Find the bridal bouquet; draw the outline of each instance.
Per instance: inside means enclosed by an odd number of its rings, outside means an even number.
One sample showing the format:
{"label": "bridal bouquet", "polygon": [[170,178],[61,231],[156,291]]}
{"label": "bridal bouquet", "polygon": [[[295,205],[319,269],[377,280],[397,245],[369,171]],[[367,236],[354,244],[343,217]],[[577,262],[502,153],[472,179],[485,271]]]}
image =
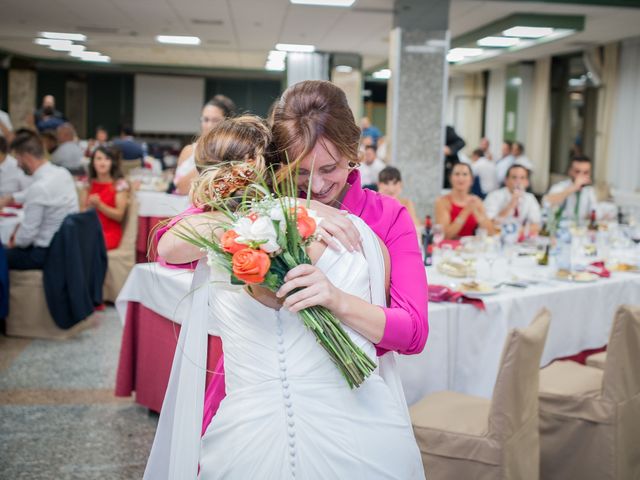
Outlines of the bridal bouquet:
{"label": "bridal bouquet", "polygon": [[[190,228],[177,235],[207,252],[208,264],[228,271],[232,285],[260,285],[274,292],[280,288],[288,271],[299,265],[312,263],[304,248],[315,239],[317,228],[321,220],[309,206],[300,205],[296,198],[270,193],[261,185],[251,185],[260,198],[244,199],[232,212],[219,201],[211,206],[224,213],[228,221],[220,223],[216,231],[207,237]],[[339,321],[327,308],[315,306],[299,311],[300,316],[341,372],[351,388],[360,386],[377,365],[351,340]]]}

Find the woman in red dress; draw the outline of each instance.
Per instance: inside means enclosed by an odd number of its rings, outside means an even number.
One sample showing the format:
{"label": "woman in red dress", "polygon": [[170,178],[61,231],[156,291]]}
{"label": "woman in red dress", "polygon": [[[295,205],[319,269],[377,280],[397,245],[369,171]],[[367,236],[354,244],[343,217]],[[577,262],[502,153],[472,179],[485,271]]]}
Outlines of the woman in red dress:
{"label": "woman in red dress", "polygon": [[116,148],[99,146],[93,153],[89,166],[89,187],[80,198],[82,210],[95,207],[102,226],[107,250],[115,249],[119,246],[122,236],[123,229],[122,224],[126,211],[128,201],[129,189],[128,183],[123,178],[120,167],[120,152]]}
{"label": "woman in red dress", "polygon": [[470,166],[465,163],[456,163],[453,168],[450,175],[451,192],[438,198],[435,204],[435,213],[436,223],[442,225],[444,231],[445,239],[451,240],[474,235],[476,228],[485,228],[490,235],[494,233],[494,227],[492,222],[487,216],[481,199],[477,196],[470,193],[473,182],[473,173]]}

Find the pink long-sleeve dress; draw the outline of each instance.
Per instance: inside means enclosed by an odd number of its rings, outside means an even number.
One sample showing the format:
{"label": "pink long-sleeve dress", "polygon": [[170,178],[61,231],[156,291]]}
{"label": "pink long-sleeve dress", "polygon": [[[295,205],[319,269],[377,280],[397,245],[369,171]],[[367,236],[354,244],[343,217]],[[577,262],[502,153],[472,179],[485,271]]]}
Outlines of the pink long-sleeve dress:
{"label": "pink long-sleeve dress", "polygon": [[[386,323],[382,339],[376,346],[378,356],[392,350],[402,354],[417,354],[423,350],[428,336],[427,295],[427,280],[413,222],[407,210],[397,200],[370,190],[362,188],[359,171],[352,171],[347,179],[348,188],[340,208],[362,218],[384,243],[389,252],[391,268],[390,283],[390,305],[385,309]],[[224,382],[224,358],[221,356],[205,395],[203,425],[203,433],[211,421],[225,395]],[[175,218],[157,233],[159,239],[174,223],[189,215],[202,212],[193,207]],[[190,268],[194,264],[183,264],[176,267]],[[168,266],[164,261],[160,259],[161,263]]]}

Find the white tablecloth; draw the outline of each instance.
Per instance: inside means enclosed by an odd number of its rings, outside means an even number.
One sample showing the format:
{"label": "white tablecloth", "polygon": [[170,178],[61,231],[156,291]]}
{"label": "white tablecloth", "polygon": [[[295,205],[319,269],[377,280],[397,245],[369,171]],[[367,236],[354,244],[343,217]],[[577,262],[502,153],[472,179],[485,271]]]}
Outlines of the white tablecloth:
{"label": "white tablecloth", "polygon": [[[398,362],[408,403],[413,404],[426,394],[447,389],[485,397],[491,396],[497,373],[503,344],[510,328],[527,326],[542,306],[551,310],[552,321],[541,364],[545,365],[556,358],[572,355],[587,349],[601,347],[606,344],[615,309],[622,303],[640,303],[640,274],[614,273],[611,278],[584,284],[565,283],[546,279],[548,273],[536,267],[517,269],[546,282],[523,289],[507,287],[500,290],[499,294],[485,298],[486,311],[480,311],[469,305],[429,303],[429,337],[424,351],[418,355],[400,357]],[[124,323],[127,301],[138,302],[165,317],[179,323],[187,313],[190,299],[189,290],[192,275],[190,271],[168,269],[155,264],[138,264],[133,269],[115,304]],[[453,281],[429,268],[428,277],[431,284],[447,284]],[[496,263],[496,274],[505,266]]]}
{"label": "white tablecloth", "polygon": [[137,191],[136,196],[139,203],[139,208],[138,215],[142,217],[172,217],[184,211],[189,205],[189,200],[188,196],[174,195],[161,192],[143,191]]}

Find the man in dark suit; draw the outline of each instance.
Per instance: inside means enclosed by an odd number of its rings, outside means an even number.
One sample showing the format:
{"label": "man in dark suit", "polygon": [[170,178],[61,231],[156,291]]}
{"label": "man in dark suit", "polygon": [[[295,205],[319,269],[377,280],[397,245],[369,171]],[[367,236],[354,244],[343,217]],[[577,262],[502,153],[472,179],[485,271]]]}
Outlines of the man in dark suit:
{"label": "man in dark suit", "polygon": [[444,188],[450,188],[449,177],[450,174],[454,165],[459,162],[458,153],[466,144],[464,140],[460,137],[457,134],[452,126],[446,126],[444,153],[445,157],[444,162]]}
{"label": "man in dark suit", "polygon": [[131,160],[139,160],[143,163],[144,152],[142,146],[134,140],[132,127],[128,125],[124,125],[121,129],[120,138],[113,141],[113,143],[122,151],[122,159],[126,161]]}

